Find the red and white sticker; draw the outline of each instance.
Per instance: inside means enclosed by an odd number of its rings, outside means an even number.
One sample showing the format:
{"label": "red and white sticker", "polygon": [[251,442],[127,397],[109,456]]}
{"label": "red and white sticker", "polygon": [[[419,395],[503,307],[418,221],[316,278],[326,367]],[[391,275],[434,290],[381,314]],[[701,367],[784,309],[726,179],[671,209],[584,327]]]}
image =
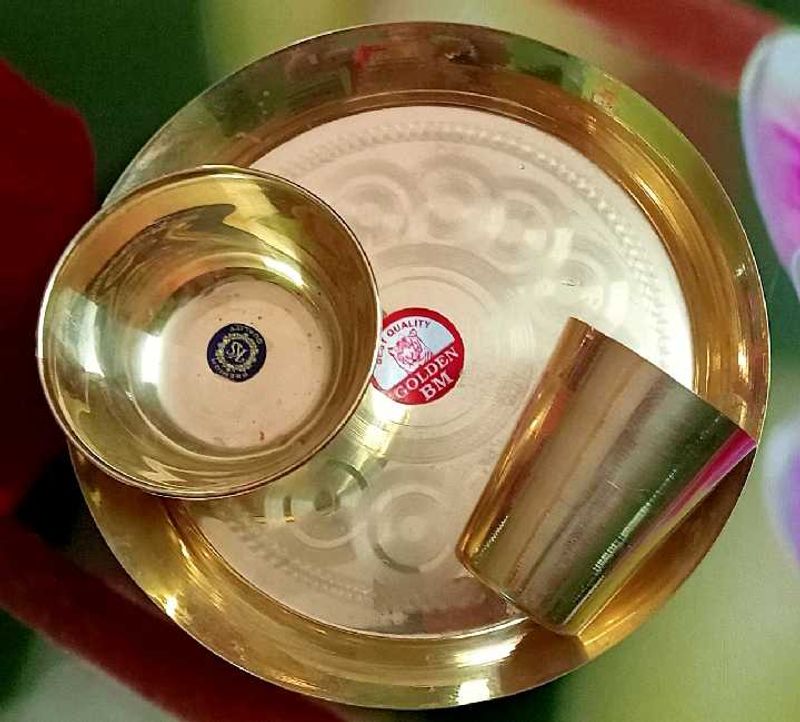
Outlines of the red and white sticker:
{"label": "red and white sticker", "polygon": [[400,403],[410,405],[427,404],[442,397],[454,388],[462,372],[465,354],[463,341],[457,329],[445,316],[433,310],[422,308],[405,308],[385,316],[372,383],[388,397]]}

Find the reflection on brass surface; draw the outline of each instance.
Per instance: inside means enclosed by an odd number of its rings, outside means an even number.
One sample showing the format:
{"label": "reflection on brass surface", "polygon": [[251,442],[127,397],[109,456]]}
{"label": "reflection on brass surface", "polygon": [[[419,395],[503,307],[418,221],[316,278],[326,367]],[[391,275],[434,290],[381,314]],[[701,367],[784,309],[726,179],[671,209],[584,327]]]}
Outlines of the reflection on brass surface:
{"label": "reflection on brass surface", "polygon": [[570,319],[458,544],[458,557],[479,579],[526,612],[535,622],[561,633],[577,634],[598,613],[642,561],[755,445],[755,441],[727,417],[636,353],[581,321]]}
{"label": "reflection on brass surface", "polygon": [[201,642],[234,663],[279,684],[307,694],[371,706],[409,708],[463,703],[496,696],[519,684],[522,678],[541,683],[566,669],[574,668],[589,659],[579,641],[527,624],[510,624],[494,630],[490,642],[475,645],[467,637],[387,639],[376,635],[343,633],[272,603],[230,569],[186,520],[185,503],[165,500],[118,483],[89,463],[79,452],[73,450],[73,459],[88,505],[117,558],[160,608]]}
{"label": "reflection on brass surface", "polygon": [[[320,36],[278,52],[236,73],[186,106],[150,141],[121,178],[111,198],[164,173],[206,162],[249,163],[289,138],[326,121],[368,109],[413,104],[461,106],[518,119],[568,142],[613,177],[644,211],[661,238],[678,276],[691,319],[695,362],[693,390],[758,438],[766,405],[769,350],[765,309],[755,262],[734,211],[716,179],[691,145],[660,113],[632,91],[584,62],[529,39],[483,28],[428,23],[366,27]],[[88,502],[106,540],[131,576],[177,623],[223,657],[257,675],[297,691],[353,704],[414,708],[457,705],[515,693],[562,675],[626,637],[667,600],[708,551],[734,506],[749,468],[749,460],[740,463],[636,571],[612,600],[576,638],[557,635],[523,619],[470,629],[462,634],[404,636],[359,634],[309,619],[260,592],[232,570],[192,522],[185,503],[155,498],[114,482],[76,454],[76,467]],[[358,446],[353,436],[341,449]],[[367,422],[352,429],[375,429]],[[360,459],[354,466],[369,469]]]}
{"label": "reflection on brass surface", "polygon": [[359,403],[371,374],[380,320],[376,286],[364,252],[343,222],[317,198],[281,178],[228,167],[209,167],[156,180],[104,209],[80,232],[57,265],[43,301],[38,340],[39,367],[45,389],[57,418],[74,443],[111,475],[148,491],[183,497],[209,497],[241,492],[278,478],[305,462],[337,433]]}

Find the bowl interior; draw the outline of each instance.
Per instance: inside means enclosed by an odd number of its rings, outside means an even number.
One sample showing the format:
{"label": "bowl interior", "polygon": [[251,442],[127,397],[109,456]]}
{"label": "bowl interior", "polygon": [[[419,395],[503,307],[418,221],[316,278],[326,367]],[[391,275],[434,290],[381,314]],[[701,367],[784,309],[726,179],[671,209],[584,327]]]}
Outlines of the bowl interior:
{"label": "bowl interior", "polygon": [[356,406],[369,378],[375,353],[379,314],[373,276],[362,250],[344,223],[318,199],[284,180],[255,172],[218,168],[179,174],[145,186],[101,213],[75,239],[55,271],[45,299],[40,326],[39,351],[43,382],[58,419],[77,443],[114,476],[154,492],[180,496],[203,497],[240,492],[279,477],[305,461],[337,432]]}

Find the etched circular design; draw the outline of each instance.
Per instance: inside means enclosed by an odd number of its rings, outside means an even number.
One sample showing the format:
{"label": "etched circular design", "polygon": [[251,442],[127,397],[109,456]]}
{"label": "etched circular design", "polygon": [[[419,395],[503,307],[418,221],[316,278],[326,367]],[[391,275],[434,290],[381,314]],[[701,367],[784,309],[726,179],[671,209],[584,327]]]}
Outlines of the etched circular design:
{"label": "etched circular design", "polygon": [[[308,535],[297,534],[292,520],[283,515],[261,514],[257,500],[246,497],[225,502],[203,502],[192,505],[189,510],[208,539],[234,569],[256,587],[265,589],[279,582],[279,587],[271,596],[282,603],[290,602],[300,613],[323,614],[342,626],[358,625],[359,611],[373,607],[373,591],[370,583],[359,583],[357,576],[345,572],[357,558],[357,547],[352,543],[356,538],[356,533],[347,533],[348,538],[334,541],[315,539],[310,544]],[[355,620],[347,618],[355,612]]]}
{"label": "etched circular design", "polygon": [[452,239],[462,243],[496,231],[502,223],[502,206],[497,202],[494,190],[487,180],[492,176],[483,165],[462,155],[451,155],[441,154],[419,168],[419,184],[423,202],[423,211],[429,237],[437,240]]}
{"label": "etched circular design", "polygon": [[332,194],[329,201],[333,203],[342,215],[350,220],[351,227],[364,247],[370,249],[375,246],[401,242],[406,238],[410,219],[419,201],[413,177],[395,164],[388,162],[362,160],[345,164],[339,169],[332,183]]}
{"label": "etched circular design", "polygon": [[526,276],[539,275],[542,259],[551,255],[560,245],[565,234],[570,232],[570,217],[566,206],[556,192],[546,185],[544,176],[534,179],[498,178],[498,195],[504,208],[503,226],[487,246],[486,252],[496,266],[508,273]]}
{"label": "etched circular design", "polygon": [[646,305],[648,298],[638,285],[630,283],[623,259],[613,245],[603,242],[600,231],[589,229],[578,231],[565,228],[542,261],[547,271],[533,281],[524,294],[527,302],[537,309],[537,325],[556,333],[560,331],[566,318],[571,315],[581,318],[602,318],[607,333],[616,333],[629,316],[631,307]]}
{"label": "etched circular design", "polygon": [[397,465],[382,474],[378,485],[372,486],[358,473],[334,462],[315,473],[279,481],[266,488],[234,499],[191,504],[187,507],[208,540],[238,573],[279,601],[306,615],[325,619],[328,623],[357,630],[399,635],[447,632],[453,625],[482,626],[516,613],[463,569],[452,555],[451,523],[464,526],[470,506],[455,491],[475,469],[450,469],[440,473]]}
{"label": "etched circular design", "polygon": [[[444,209],[434,210],[434,217],[447,227],[457,219],[473,221],[481,214],[471,212],[470,202],[482,201],[489,191],[481,191],[492,171],[476,160],[477,153],[465,161],[463,149],[487,149],[506,154],[519,163],[519,170],[528,174],[532,168],[543,171],[542,177],[559,184],[560,196],[566,191],[571,205],[579,199],[585,202],[616,236],[627,252],[641,250],[641,239],[629,229],[630,214],[616,208],[594,182],[575,170],[562,155],[567,148],[563,143],[538,131],[526,130],[540,136],[539,148],[517,138],[514,133],[493,131],[467,124],[463,120],[486,121],[487,113],[473,110],[419,106],[372,111],[355,118],[346,118],[315,128],[275,149],[255,163],[254,167],[272,170],[317,187],[315,174],[359,153],[398,144],[424,143],[455,144],[461,152],[443,151],[434,159],[414,153],[406,162],[413,164],[415,173],[428,180],[429,197],[422,202],[427,210],[438,200]],[[645,281],[650,281],[651,262],[631,263],[631,271]],[[572,163],[591,167],[590,162],[571,149]],[[382,125],[371,118],[379,116],[400,118],[397,122]],[[326,196],[335,195],[332,178],[324,177]],[[332,126],[350,125],[350,134],[335,134]],[[407,119],[410,114],[440,116],[435,119]],[[494,123],[522,126],[516,122],[494,117]],[[395,158],[393,173],[403,170],[403,164]],[[442,122],[444,114],[459,117],[453,122]],[[313,145],[308,135],[319,137],[321,145]],[[610,189],[604,175],[601,183],[606,194]],[[547,137],[550,153],[546,152],[541,136]],[[461,229],[469,233],[473,228],[462,222]],[[482,215],[495,220],[496,210]],[[370,157],[369,164],[379,163]]]}
{"label": "etched circular design", "polygon": [[349,543],[364,523],[364,493],[367,487],[366,480],[353,469],[343,464],[329,463],[313,474],[298,476],[292,479],[290,483],[272,484],[265,490],[262,508],[265,521],[270,525],[284,525],[297,540],[308,547],[320,550],[333,550]]}
{"label": "etched circular design", "polygon": [[[640,330],[629,330],[635,350],[687,385],[692,382],[691,334],[679,284],[661,242],[638,207],[602,170],[561,141],[519,122],[473,109],[429,106],[408,106],[370,111],[320,125],[279,146],[254,163],[255,167],[290,177],[332,203],[350,225],[357,228],[362,217],[336,202],[341,167],[373,168],[380,175],[416,177],[420,198],[407,219],[404,236],[411,243],[427,240],[478,246],[497,268],[512,274],[508,283],[519,283],[516,274],[524,273],[524,257],[532,261],[528,275],[535,272],[537,247],[560,240],[566,231],[602,227],[602,234],[624,260],[625,275],[638,300],[625,323]],[[515,216],[520,217],[520,192],[551,210],[555,226],[540,225],[532,212],[526,218],[537,223],[515,239]],[[583,319],[605,331],[611,331],[602,317],[591,316]],[[389,234],[382,244],[399,242]],[[381,286],[381,268],[376,264],[378,280]]]}
{"label": "etched circular design", "polygon": [[251,378],[261,370],[267,355],[267,347],[264,339],[258,330],[246,324],[235,323],[225,325],[216,332],[209,341],[206,354],[209,367],[214,373],[234,382],[242,382]]}
{"label": "etched circular design", "polygon": [[449,534],[441,520],[448,514],[448,502],[437,493],[435,488],[419,484],[396,485],[386,491],[372,506],[367,532],[373,552],[378,559],[393,570],[406,574],[424,573],[433,569],[451,552]]}

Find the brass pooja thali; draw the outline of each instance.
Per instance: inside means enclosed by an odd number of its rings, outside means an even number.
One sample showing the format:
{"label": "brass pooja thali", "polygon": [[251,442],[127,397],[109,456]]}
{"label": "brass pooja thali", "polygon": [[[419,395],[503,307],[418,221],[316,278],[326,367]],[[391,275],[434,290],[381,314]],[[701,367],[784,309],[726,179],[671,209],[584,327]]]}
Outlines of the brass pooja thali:
{"label": "brass pooja thali", "polygon": [[357,412],[331,444],[292,476],[227,500],[185,502],[152,496],[116,482],[74,451],[74,462],[86,499],[105,538],[125,569],[162,610],[196,639],[232,663],[274,683],[311,695],[358,705],[415,708],[457,705],[520,692],[568,672],[623,639],[660,607],[702,559],[729,517],[751,463],[744,461],[651,557],[577,639],[557,635],[534,625],[470,577],[454,558],[454,545],[568,316],[577,316],[626,344],[708,400],[755,437],[760,434],[768,387],[769,346],[765,307],[754,259],[731,204],[701,157],[669,121],[633,91],[576,58],[521,36],[462,25],[418,23],[355,28],[312,38],[263,58],[224,80],[187,105],[160,130],[125,171],[109,199],[168,172],[213,162],[249,166],[286,177],[316,194],[342,215],[363,245],[375,272],[385,316],[373,381]]}

